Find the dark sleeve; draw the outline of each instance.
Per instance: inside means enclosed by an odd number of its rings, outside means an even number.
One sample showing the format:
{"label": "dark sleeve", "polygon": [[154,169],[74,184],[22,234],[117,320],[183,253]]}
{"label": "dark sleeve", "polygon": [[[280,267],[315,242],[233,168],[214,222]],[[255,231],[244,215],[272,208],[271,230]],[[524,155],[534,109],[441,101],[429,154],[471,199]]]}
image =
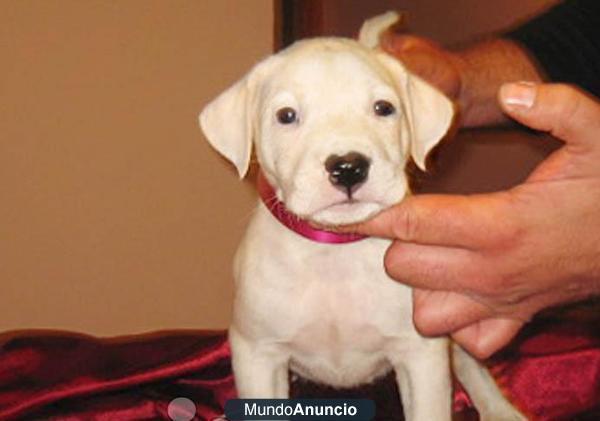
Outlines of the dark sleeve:
{"label": "dark sleeve", "polygon": [[596,96],[600,97],[600,0],[568,0],[505,35],[520,43],[533,55],[542,69],[552,81],[575,84]]}

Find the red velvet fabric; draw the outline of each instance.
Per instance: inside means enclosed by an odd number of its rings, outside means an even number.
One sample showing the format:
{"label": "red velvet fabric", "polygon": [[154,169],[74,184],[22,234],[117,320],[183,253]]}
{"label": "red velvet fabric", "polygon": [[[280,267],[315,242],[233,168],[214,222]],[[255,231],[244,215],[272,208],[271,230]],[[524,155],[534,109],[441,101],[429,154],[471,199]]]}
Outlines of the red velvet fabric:
{"label": "red velvet fabric", "polygon": [[[169,402],[176,397],[188,397],[198,406],[196,420],[212,420],[221,415],[225,400],[235,397],[235,392],[226,337],[223,332],[192,331],[162,332],[148,335],[107,339],[57,332],[30,332],[0,335],[0,420],[169,420],[167,409]],[[600,345],[599,318],[585,321],[553,320],[530,325],[511,346],[490,361],[490,366],[506,394],[534,420],[600,420]],[[292,382],[292,395],[296,397],[322,397],[345,396],[374,398],[378,407],[377,420],[399,419],[400,405],[392,375],[374,384],[357,389],[341,391],[313,384],[301,379]],[[462,413],[462,419],[476,419],[467,395],[458,388],[455,397],[455,411]]]}

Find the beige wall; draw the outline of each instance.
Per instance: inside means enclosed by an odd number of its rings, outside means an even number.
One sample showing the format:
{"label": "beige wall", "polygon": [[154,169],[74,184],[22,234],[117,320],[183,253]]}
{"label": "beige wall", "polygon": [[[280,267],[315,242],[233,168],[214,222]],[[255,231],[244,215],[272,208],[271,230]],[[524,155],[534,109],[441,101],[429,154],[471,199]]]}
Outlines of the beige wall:
{"label": "beige wall", "polygon": [[61,328],[107,335],[171,328],[224,327],[228,323],[231,291],[230,260],[254,202],[252,188],[237,181],[233,170],[223,163],[204,141],[197,126],[197,114],[204,103],[244,73],[249,66],[272,50],[273,9],[271,0],[79,1],[75,0],[3,1],[0,21],[0,330],[31,328]]}

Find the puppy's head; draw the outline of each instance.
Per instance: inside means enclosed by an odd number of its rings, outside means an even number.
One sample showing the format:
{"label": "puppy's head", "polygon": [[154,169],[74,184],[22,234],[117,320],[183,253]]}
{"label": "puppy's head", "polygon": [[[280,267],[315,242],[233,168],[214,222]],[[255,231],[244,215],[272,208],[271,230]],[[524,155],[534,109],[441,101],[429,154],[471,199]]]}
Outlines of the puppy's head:
{"label": "puppy's head", "polygon": [[208,105],[200,114],[200,124],[211,145],[233,163],[242,178],[248,169],[253,143],[263,172],[288,210],[303,218],[325,225],[336,225],[361,221],[400,201],[408,191],[404,169],[407,159],[412,156],[417,165],[424,169],[426,155],[446,133],[453,119],[453,105],[445,96],[417,77],[411,74],[395,59],[382,52],[348,39],[318,38],[300,42],[258,64],[252,71]]}

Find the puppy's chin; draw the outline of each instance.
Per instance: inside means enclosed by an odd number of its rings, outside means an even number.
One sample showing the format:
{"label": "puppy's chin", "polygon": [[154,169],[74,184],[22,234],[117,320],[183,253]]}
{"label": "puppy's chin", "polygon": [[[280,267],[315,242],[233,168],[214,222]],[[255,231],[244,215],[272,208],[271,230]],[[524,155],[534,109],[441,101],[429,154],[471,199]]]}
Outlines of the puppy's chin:
{"label": "puppy's chin", "polygon": [[380,203],[370,202],[344,202],[327,207],[316,212],[308,217],[309,220],[323,226],[336,226],[362,222],[374,216],[378,213],[383,210],[385,206]]}

